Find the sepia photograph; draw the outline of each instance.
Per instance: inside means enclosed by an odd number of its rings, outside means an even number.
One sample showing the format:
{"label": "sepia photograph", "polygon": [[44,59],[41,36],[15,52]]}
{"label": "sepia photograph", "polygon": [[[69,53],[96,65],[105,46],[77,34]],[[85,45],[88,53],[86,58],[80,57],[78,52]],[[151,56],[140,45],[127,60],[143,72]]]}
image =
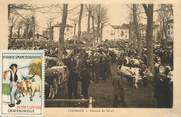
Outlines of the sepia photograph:
{"label": "sepia photograph", "polygon": [[45,107],[52,108],[52,107],[65,108],[140,108],[173,108],[173,75],[174,63],[173,59],[174,31],[174,9],[173,4],[120,4],[116,3],[104,4],[50,4],[44,5],[38,4],[23,4],[13,3],[8,5],[8,50],[44,50],[45,54]]}

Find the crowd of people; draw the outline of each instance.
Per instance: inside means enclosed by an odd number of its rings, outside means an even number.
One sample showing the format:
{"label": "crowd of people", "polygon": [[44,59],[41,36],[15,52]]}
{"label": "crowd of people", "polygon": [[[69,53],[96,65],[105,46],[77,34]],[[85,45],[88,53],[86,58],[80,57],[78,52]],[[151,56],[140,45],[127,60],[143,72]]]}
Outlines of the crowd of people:
{"label": "crowd of people", "polygon": [[[81,88],[82,94],[84,98],[88,98],[88,89],[90,85],[90,82],[94,81],[92,82],[98,83],[100,79],[101,80],[106,81],[107,79],[111,79],[113,83],[113,87],[115,91],[120,93],[114,93],[114,98],[113,103],[115,107],[116,107],[119,101],[118,98],[122,100],[123,105],[126,105],[124,99],[124,88],[123,83],[117,82],[118,75],[120,79],[122,79],[120,73],[119,74],[114,76],[112,72],[112,68],[113,64],[117,64],[115,65],[118,66],[122,65],[132,67],[136,67],[140,69],[140,74],[142,77],[142,81],[144,86],[146,86],[149,82],[145,74],[149,72],[149,70],[147,66],[147,56],[146,51],[143,51],[143,53],[141,57],[137,55],[138,54],[134,51],[130,51],[122,53],[117,53],[113,51],[111,51],[107,48],[100,48],[89,50],[74,50],[73,54],[68,57],[69,58],[64,58],[64,63],[68,66],[69,72],[70,77],[69,78],[68,86],[69,98],[75,98],[79,97],[77,95],[78,81],[81,81]],[[157,107],[172,107],[173,87],[173,82],[169,74],[173,69],[173,65],[172,61],[168,61],[168,62],[161,60],[164,59],[160,57],[160,54],[155,53],[154,61],[155,67],[155,71],[153,81],[150,81],[154,88],[155,99],[157,100]],[[163,66],[164,70],[165,71],[160,71],[160,66]],[[121,99],[117,97],[121,95]],[[117,67],[115,70],[117,71]],[[170,52],[169,55],[171,55]]]}
{"label": "crowd of people", "polygon": [[[118,73],[113,75],[112,70],[115,63],[116,66],[125,66],[139,68],[139,73],[142,78],[143,85],[146,86],[149,82],[145,74],[149,72],[148,65],[147,51],[144,48],[141,56],[138,56],[138,52],[133,49],[129,49],[121,51],[114,51],[113,49],[102,47],[96,47],[98,48],[86,49],[72,49],[71,55],[65,50],[63,53],[63,63],[67,66],[68,70],[68,81],[67,85],[68,89],[68,98],[72,99],[73,98],[80,98],[79,96],[84,98],[88,98],[89,96],[88,90],[91,82],[99,83],[100,79],[106,82],[109,79],[111,79],[114,91],[114,96],[113,105],[115,108],[121,98],[123,105],[126,105],[124,99],[124,86],[121,80],[122,76]],[[157,102],[157,107],[172,107],[173,101],[173,76],[171,77],[170,75],[173,70],[173,49],[158,49],[154,49],[154,66],[153,81],[151,81],[152,85],[154,88],[154,96]],[[36,48],[45,50],[45,56],[57,57],[58,53],[58,49],[56,47],[52,48],[45,45]],[[80,88],[81,95],[78,94],[79,84],[81,84],[81,90]]]}
{"label": "crowd of people", "polygon": [[[65,57],[63,60],[64,64],[68,67],[69,72],[68,89],[69,98],[77,98],[78,83],[80,80],[81,84],[81,93],[83,97],[84,98],[88,98],[88,89],[90,85],[90,82],[94,81],[92,82],[98,83],[101,79],[105,81],[110,77],[110,63],[113,58],[113,55],[105,51],[99,50],[86,51],[84,50],[74,50],[71,55],[68,56],[70,57]],[[66,55],[66,52],[65,53]]]}

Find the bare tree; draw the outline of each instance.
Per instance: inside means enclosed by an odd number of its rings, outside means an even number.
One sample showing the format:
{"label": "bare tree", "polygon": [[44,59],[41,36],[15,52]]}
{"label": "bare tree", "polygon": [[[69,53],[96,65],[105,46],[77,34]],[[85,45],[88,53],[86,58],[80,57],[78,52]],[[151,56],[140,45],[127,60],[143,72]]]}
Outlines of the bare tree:
{"label": "bare tree", "polygon": [[90,16],[92,17],[92,25],[93,35],[95,32],[95,19],[94,15]]}
{"label": "bare tree", "polygon": [[48,29],[48,36],[50,37],[47,37],[51,40],[53,40],[53,32],[52,21],[50,19],[47,23]]}
{"label": "bare tree", "polygon": [[147,17],[147,22],[146,33],[146,37],[147,53],[147,62],[149,70],[153,73],[154,73],[154,69],[153,56],[153,11],[154,5],[152,4],[143,4],[144,10]]}
{"label": "bare tree", "polygon": [[25,43],[24,44],[26,49],[27,47],[27,41],[29,37],[30,24],[28,23],[27,22],[30,22],[30,19],[28,18],[26,24],[24,33],[25,37]]}
{"label": "bare tree", "polygon": [[11,16],[10,14],[9,23],[9,37],[11,40],[12,37],[13,29],[18,19],[18,17],[12,14]]}
{"label": "bare tree", "polygon": [[69,18],[69,21],[70,19],[73,23],[74,27],[74,37],[76,35],[76,31],[78,20],[78,18]]}
{"label": "bare tree", "polygon": [[63,51],[64,49],[64,34],[66,26],[68,11],[68,4],[63,4],[63,13],[61,21],[61,26],[59,36],[59,46],[58,53],[59,63],[61,63]]}
{"label": "bare tree", "polygon": [[85,6],[88,13],[87,26],[87,32],[89,33],[90,32],[90,28],[91,18],[93,15],[94,5],[89,4]]}
{"label": "bare tree", "polygon": [[160,8],[158,11],[158,16],[160,23],[161,38],[161,42],[166,42],[161,46],[166,47],[167,40],[168,38],[167,32],[168,28],[167,30],[168,26],[168,22],[173,16],[173,9],[171,4],[162,4],[161,3]]}
{"label": "bare tree", "polygon": [[81,32],[81,23],[82,19],[83,9],[84,5],[82,4],[81,3],[80,8],[79,20],[78,25],[78,40],[80,40]]}
{"label": "bare tree", "polygon": [[32,36],[33,40],[32,41],[32,47],[34,47],[35,37],[35,17],[33,13],[33,16],[31,18],[31,24]]}
{"label": "bare tree", "polygon": [[10,17],[11,13],[15,12],[16,9],[31,10],[32,10],[32,6],[27,4],[8,4],[8,20]]}
{"label": "bare tree", "polygon": [[95,12],[94,8],[93,8],[91,16],[92,20],[92,32],[95,37]]}
{"label": "bare tree", "polygon": [[137,12],[138,10],[137,6],[139,5],[133,4],[133,22],[134,32],[136,36],[137,42],[137,47],[138,55],[141,56],[143,47],[142,46],[142,42],[140,30],[139,27],[138,16]]}
{"label": "bare tree", "polygon": [[[134,26],[133,26],[133,14],[132,14],[132,11],[131,12],[129,16],[130,17],[130,22],[129,22],[129,47],[131,47],[131,48],[137,48],[137,43],[136,43],[135,33],[134,33],[135,31],[134,31]],[[132,9],[131,9],[132,10]]]}
{"label": "bare tree", "polygon": [[20,38],[21,36],[21,34],[20,33],[23,28],[23,27],[25,24],[24,20],[20,20],[17,25],[17,38]]}
{"label": "bare tree", "polygon": [[97,33],[97,41],[99,41],[99,39],[102,40],[101,37],[102,37],[101,33],[103,32],[103,29],[108,20],[107,14],[107,10],[102,6],[100,4],[96,6],[95,11],[95,18],[97,26],[97,31],[96,29]]}

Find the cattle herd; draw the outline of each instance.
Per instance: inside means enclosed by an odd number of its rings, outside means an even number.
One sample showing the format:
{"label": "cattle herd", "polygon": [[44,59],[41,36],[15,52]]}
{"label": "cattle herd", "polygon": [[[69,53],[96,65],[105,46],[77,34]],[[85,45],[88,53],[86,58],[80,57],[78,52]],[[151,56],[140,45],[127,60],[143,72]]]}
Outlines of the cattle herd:
{"label": "cattle herd", "polygon": [[24,98],[25,95],[29,95],[30,101],[33,101],[33,97],[34,97],[36,92],[38,92],[40,97],[41,97],[41,89],[42,91],[41,86],[41,81],[42,83],[40,76],[36,75],[28,75],[24,77],[23,78],[20,82],[17,82],[17,89],[18,95],[19,93],[21,97],[21,94]]}
{"label": "cattle herd", "polygon": [[[134,50],[123,50],[114,48],[110,48],[98,47],[96,48],[90,48],[66,50],[65,49],[61,65],[57,63],[58,59],[54,58],[55,59],[49,60],[47,59],[46,73],[45,77],[45,87],[46,99],[52,98],[66,98],[62,95],[68,94],[67,85],[71,81],[69,77],[69,72],[73,67],[80,78],[79,80],[81,80],[81,70],[85,68],[88,72],[91,79],[87,79],[99,84],[100,79],[105,81],[109,79],[111,79],[112,75],[111,74],[111,66],[113,62],[117,64],[117,70],[121,75],[121,76],[127,80],[127,84],[135,88],[139,88],[139,86],[144,86],[148,84],[149,83],[154,85],[155,87],[155,77],[160,77],[165,76],[165,72],[168,71],[168,76],[171,83],[173,80],[173,51],[171,54],[170,51],[159,53],[158,51],[154,52],[154,65],[155,69],[153,74],[148,68],[147,63],[148,61],[146,51],[143,51],[142,55],[138,56],[137,52]],[[81,88],[77,88],[77,90],[84,90],[82,86]],[[171,59],[172,57],[172,60],[168,60],[166,59]],[[73,86],[69,88],[75,88]],[[82,98],[85,98],[84,94]]]}
{"label": "cattle herd", "polygon": [[[70,49],[65,49],[63,53],[61,63],[57,56],[58,50],[57,48],[50,48],[46,49],[42,47],[38,49],[45,49],[46,60],[45,71],[45,98],[48,99],[63,98],[61,99],[68,98],[70,99],[75,98],[87,98],[88,94],[88,89],[91,82],[98,83],[102,80],[102,81],[106,81],[112,79],[111,66],[116,62],[117,70],[121,78],[125,79],[127,85],[134,88],[138,88],[142,86],[147,86],[147,84],[151,84],[155,88],[154,92],[156,100],[161,103],[167,93],[167,97],[172,95],[173,91],[172,87],[173,81],[173,49],[154,49],[154,54],[153,61],[154,71],[151,72],[148,67],[148,61],[147,50],[144,48],[141,55],[139,56],[137,51],[133,49],[115,48],[100,46],[95,47],[75,47]],[[24,79],[19,86],[19,90],[23,96],[28,93],[30,94],[30,100],[33,100],[33,95],[34,97],[35,92],[41,90],[38,81],[34,82],[28,79]],[[76,80],[72,79],[72,73],[76,76]],[[86,75],[90,77],[84,78],[82,77]],[[158,104],[161,108],[164,104]],[[164,90],[168,90],[171,92],[166,91]],[[80,73],[83,71],[85,73]],[[165,81],[165,76],[167,78]],[[166,80],[169,79],[169,81]]]}

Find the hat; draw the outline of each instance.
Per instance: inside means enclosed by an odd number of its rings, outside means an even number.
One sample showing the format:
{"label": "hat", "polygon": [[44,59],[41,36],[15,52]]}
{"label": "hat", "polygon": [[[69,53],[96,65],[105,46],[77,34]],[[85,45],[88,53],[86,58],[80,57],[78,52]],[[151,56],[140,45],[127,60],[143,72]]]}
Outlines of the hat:
{"label": "hat", "polygon": [[16,69],[17,68],[17,64],[11,64],[9,68],[12,69],[13,65]]}

